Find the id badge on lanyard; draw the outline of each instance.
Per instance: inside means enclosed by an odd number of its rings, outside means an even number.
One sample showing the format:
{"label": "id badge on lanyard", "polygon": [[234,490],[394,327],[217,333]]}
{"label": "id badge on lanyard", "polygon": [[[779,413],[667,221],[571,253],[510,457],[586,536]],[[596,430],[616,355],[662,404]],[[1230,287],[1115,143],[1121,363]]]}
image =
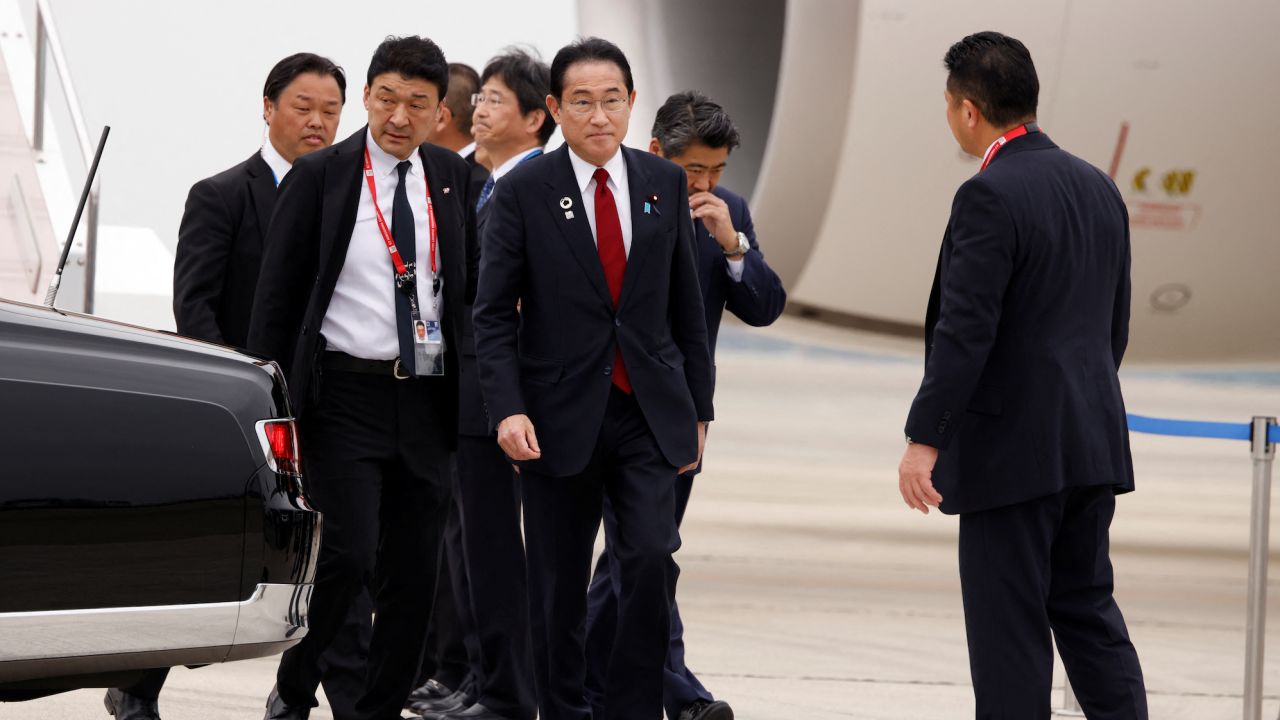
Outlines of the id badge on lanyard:
{"label": "id badge on lanyard", "polygon": [[371,158],[366,147],[364,159],[364,170],[375,212],[378,227],[389,252],[395,273],[396,289],[407,296],[410,309],[408,330],[413,341],[415,377],[444,376],[444,363],[445,345],[439,317],[439,296],[441,285],[437,269],[436,255],[437,249],[437,225],[429,185],[426,192],[429,232],[429,254],[430,260],[432,300],[437,320],[423,320],[418,300],[415,264],[408,265],[404,262],[378,204],[376,186],[372,171]]}

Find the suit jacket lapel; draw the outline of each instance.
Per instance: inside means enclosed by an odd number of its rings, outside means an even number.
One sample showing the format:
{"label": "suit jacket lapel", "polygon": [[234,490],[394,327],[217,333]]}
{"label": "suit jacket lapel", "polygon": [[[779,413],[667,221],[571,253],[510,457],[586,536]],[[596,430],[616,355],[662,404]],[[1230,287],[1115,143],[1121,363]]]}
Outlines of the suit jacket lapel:
{"label": "suit jacket lapel", "polygon": [[[465,265],[462,244],[463,238],[452,230],[465,224],[458,219],[459,204],[455,201],[453,193],[460,192],[457,188],[452,187],[450,178],[436,165],[425,151],[420,148],[419,153],[422,160],[428,187],[437,221],[440,262],[440,272],[445,282],[445,293],[452,296],[457,291],[463,289],[459,284],[463,279],[452,271],[456,268],[461,268]],[[424,258],[417,266],[426,272],[430,271],[430,258]]]}
{"label": "suit jacket lapel", "polygon": [[363,180],[363,152],[367,130],[363,128],[336,146],[335,151],[326,160],[320,235],[322,263],[337,263],[338,268],[344,260],[354,227],[361,192],[360,185]]}
{"label": "suit jacket lapel", "polygon": [[620,148],[626,161],[631,209],[632,239],[619,301],[619,308],[624,306],[634,286],[639,283],[644,263],[651,254],[655,243],[651,237],[662,225],[662,218],[653,207],[650,213],[644,213],[644,206],[650,197],[657,197],[656,188],[652,188],[650,177],[642,166],[639,157],[640,153],[624,146]]}
{"label": "suit jacket lapel", "polygon": [[258,222],[259,230],[259,244],[265,239],[274,207],[277,188],[273,173],[259,152],[254,154],[249,160],[247,168],[249,176],[250,195]]}
{"label": "suit jacket lapel", "polygon": [[[555,225],[560,231],[572,254],[603,301],[612,309],[613,304],[595,243],[585,211],[581,206],[582,193],[578,186],[568,154],[567,144],[552,153],[554,173],[547,180],[547,190],[545,202]],[[562,200],[569,199],[570,207],[565,209]],[[567,217],[567,213],[572,213],[572,217]]]}

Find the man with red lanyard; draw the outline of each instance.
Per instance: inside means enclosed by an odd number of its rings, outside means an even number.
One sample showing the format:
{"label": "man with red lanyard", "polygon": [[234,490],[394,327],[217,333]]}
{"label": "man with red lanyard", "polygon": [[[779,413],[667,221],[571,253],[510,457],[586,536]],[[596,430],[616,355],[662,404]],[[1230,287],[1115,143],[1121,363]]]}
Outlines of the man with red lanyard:
{"label": "man with red lanyard", "polygon": [[325,527],[309,611],[309,633],[283,656],[265,717],[300,720],[314,707],[319,656],[334,638],[350,605],[367,583],[375,590],[375,620],[363,693],[350,720],[399,718],[422,654],[430,612],[423,612],[422,597],[433,597],[442,528],[450,494],[448,456],[456,441],[458,328],[473,271],[474,198],[469,195],[469,167],[454,151],[423,144],[448,85],[448,66],[436,44],[416,36],[384,40],[373,55],[364,92],[369,125],[334,147],[300,159],[282,184],[268,235],[249,334],[249,349],[279,362],[288,374],[293,410],[300,419],[308,498],[324,513]]}
{"label": "man with red lanyard", "polygon": [[1130,304],[1130,242],[1126,207],[1113,182],[1101,171],[1057,147],[1035,124],[1039,83],[1029,51],[1021,42],[997,32],[983,32],[962,39],[947,52],[947,120],[963,152],[984,158],[979,172],[960,187],[953,202],[926,316],[926,373],[905,425],[907,446],[899,470],[900,491],[907,506],[926,514],[931,506],[959,517],[959,567],[977,719],[982,720],[1049,720],[1054,641],[1085,715],[1093,720],[1146,720],[1148,714],[1142,668],[1113,594],[1114,575],[1109,557],[1109,528],[1118,495],[1134,489],[1124,405],[1117,373],[1127,345]]}

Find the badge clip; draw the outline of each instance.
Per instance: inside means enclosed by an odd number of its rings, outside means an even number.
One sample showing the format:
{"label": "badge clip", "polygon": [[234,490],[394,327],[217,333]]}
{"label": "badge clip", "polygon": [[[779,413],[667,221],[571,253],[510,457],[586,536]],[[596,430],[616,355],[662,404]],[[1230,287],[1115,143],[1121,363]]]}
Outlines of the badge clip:
{"label": "badge clip", "polygon": [[643,207],[644,214],[652,214],[661,217],[661,214],[657,207],[658,199],[658,195],[654,194],[649,196]]}

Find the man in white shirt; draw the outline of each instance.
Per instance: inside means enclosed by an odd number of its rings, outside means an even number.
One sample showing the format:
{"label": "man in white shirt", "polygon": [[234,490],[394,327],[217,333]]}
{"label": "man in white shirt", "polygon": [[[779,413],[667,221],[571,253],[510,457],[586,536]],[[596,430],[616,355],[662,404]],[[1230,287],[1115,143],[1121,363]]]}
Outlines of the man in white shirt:
{"label": "man in white shirt", "polygon": [[480,379],[488,413],[505,455],[520,464],[535,671],[541,720],[574,720],[595,716],[585,698],[583,632],[591,557],[606,495],[617,520],[607,539],[617,561],[622,589],[615,640],[603,692],[601,720],[658,720],[663,716],[662,687],[677,569],[671,555],[680,544],[675,519],[675,483],[678,472],[696,467],[712,410],[712,375],[702,298],[698,284],[685,171],[672,162],[622,146],[635,96],[630,66],[620,48],[599,38],[587,38],[560,49],[552,63],[547,105],[566,137],[563,148],[523,163],[496,182],[483,235],[482,267],[474,318]]}
{"label": "man in white shirt", "polygon": [[[266,718],[300,720],[317,704],[313,690],[320,671],[319,660],[363,586],[375,587],[375,619],[363,694],[350,720],[396,719],[411,689],[424,646],[429,615],[421,600],[434,594],[441,532],[450,496],[448,456],[456,440],[459,321],[468,297],[474,219],[466,163],[452,151],[424,143],[449,80],[444,56],[432,41],[418,37],[390,38],[379,45],[370,64],[364,95],[369,124],[346,140],[296,163],[282,186],[268,236],[249,333],[249,349],[279,362],[288,376],[292,403],[307,451],[307,496],[325,515],[325,528],[310,605],[308,634],[283,656]],[[427,330],[421,341],[414,330],[420,321]]]}
{"label": "man in white shirt", "polygon": [[[451,562],[461,562],[466,568],[479,652],[475,676],[480,679],[469,706],[464,702],[416,706],[428,718],[444,717],[477,720],[533,720],[537,710],[529,641],[526,574],[520,519],[519,483],[492,432],[479,387],[474,343],[469,319],[464,317],[457,468],[459,480],[457,491],[462,510],[463,549],[447,546]],[[521,50],[511,50],[488,61],[481,78],[482,86],[472,99],[475,107],[472,127],[478,146],[495,166],[477,198],[477,238],[483,234],[493,188],[518,165],[537,156],[556,126],[544,103],[549,90],[549,66]]]}

